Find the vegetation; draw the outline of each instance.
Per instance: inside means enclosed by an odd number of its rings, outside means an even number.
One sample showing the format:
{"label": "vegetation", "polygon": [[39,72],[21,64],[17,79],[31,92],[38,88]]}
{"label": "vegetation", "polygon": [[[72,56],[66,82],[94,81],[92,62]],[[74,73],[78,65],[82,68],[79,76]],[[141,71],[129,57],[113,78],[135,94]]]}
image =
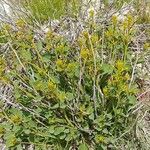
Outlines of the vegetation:
{"label": "vegetation", "polygon": [[[42,36],[37,38],[33,24],[31,24],[25,19],[21,18],[15,20],[14,24],[4,23],[0,30],[0,38],[1,48],[7,47],[7,51],[0,54],[0,81],[4,86],[9,85],[12,89],[12,98],[7,98],[0,96],[0,116],[2,121],[0,125],[0,135],[8,149],[23,149],[23,145],[34,145],[34,148],[44,150],[50,149],[59,150],[63,149],[67,150],[72,149],[86,150],[91,149],[95,150],[116,149],[118,142],[123,140],[137,143],[134,129],[138,115],[132,111],[137,102],[137,98],[140,88],[136,81],[136,66],[144,61],[144,57],[149,55],[149,44],[146,40],[142,45],[143,51],[139,54],[133,51],[132,46],[139,31],[136,27],[137,19],[132,13],[128,13],[121,22],[116,15],[111,16],[107,25],[97,23],[94,19],[95,16],[94,11],[91,11],[85,28],[79,34],[73,42],[68,41],[66,37],[57,33],[51,28]],[[64,9],[60,9],[67,1],[55,1],[49,0],[43,1],[35,0],[28,3],[29,9],[34,17],[44,21],[49,18],[58,19],[65,14]],[[54,10],[48,8],[56,5],[55,9],[58,14],[53,18]],[[35,13],[37,8],[40,13]],[[139,149],[142,146],[137,144]]]}
{"label": "vegetation", "polygon": [[69,0],[71,1],[65,0],[26,0],[22,2],[24,6],[28,11],[28,8],[31,12],[32,16],[36,17],[34,18],[41,22],[46,21],[49,19],[58,19],[63,16],[67,14],[72,16],[76,14],[79,9],[79,1],[77,0]]}

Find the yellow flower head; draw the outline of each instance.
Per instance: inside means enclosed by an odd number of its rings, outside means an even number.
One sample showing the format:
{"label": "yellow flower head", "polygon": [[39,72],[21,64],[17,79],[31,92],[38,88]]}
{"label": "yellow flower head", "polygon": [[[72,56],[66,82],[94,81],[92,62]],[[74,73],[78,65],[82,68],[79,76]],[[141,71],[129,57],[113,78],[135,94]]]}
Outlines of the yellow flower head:
{"label": "yellow flower head", "polygon": [[108,88],[106,87],[104,87],[103,90],[104,95],[107,96],[108,94]]}
{"label": "yellow flower head", "polygon": [[49,81],[48,84],[48,88],[51,92],[52,91],[56,89],[56,84],[55,84],[51,81]]}
{"label": "yellow flower head", "polygon": [[74,71],[76,68],[77,64],[75,63],[69,63],[67,67],[67,71],[70,72]]}
{"label": "yellow flower head", "polygon": [[124,80],[128,80],[126,81],[130,80],[130,77],[128,73],[126,73],[124,78],[126,79]]}
{"label": "yellow flower head", "polygon": [[144,46],[145,51],[146,50],[150,49],[150,43],[145,43]]}
{"label": "yellow flower head", "polygon": [[118,20],[117,16],[113,15],[115,16],[112,16],[112,21],[113,25],[116,25],[118,21]]}
{"label": "yellow flower head", "polygon": [[111,37],[113,36],[113,32],[115,32],[111,29],[109,29],[109,30],[105,32],[106,37],[110,38]]}
{"label": "yellow flower head", "polygon": [[51,39],[53,36],[53,34],[50,30],[46,33],[46,37],[47,39]]}
{"label": "yellow flower head", "polygon": [[91,18],[94,17],[94,9],[91,8],[89,12],[89,15]]}
{"label": "yellow flower head", "polygon": [[22,118],[18,115],[12,115],[11,118],[12,122],[14,122],[16,124],[20,124],[22,122]]}
{"label": "yellow flower head", "polygon": [[9,24],[5,24],[7,25],[4,25],[4,29],[7,31],[10,31],[11,30],[11,26]]}
{"label": "yellow flower head", "polygon": [[122,60],[118,60],[116,63],[116,66],[117,70],[121,72],[126,69],[126,67],[123,61]]}
{"label": "yellow flower head", "polygon": [[2,134],[6,131],[5,130],[4,128],[0,126],[0,134]]}
{"label": "yellow flower head", "polygon": [[66,66],[65,62],[63,60],[59,59],[56,61],[57,71],[61,71],[65,70]]}
{"label": "yellow flower head", "polygon": [[92,37],[91,35],[91,40],[93,44],[97,43],[99,40],[98,35],[93,35]]}
{"label": "yellow flower head", "polygon": [[105,137],[101,135],[96,135],[95,139],[97,143],[104,143],[105,141]]}
{"label": "yellow flower head", "polygon": [[58,98],[60,101],[64,101],[66,98],[66,93],[65,92],[61,92],[58,94]]}
{"label": "yellow flower head", "polygon": [[19,19],[19,21],[18,19],[16,23],[17,27],[24,28],[26,24],[22,19]]}
{"label": "yellow flower head", "polygon": [[122,22],[123,28],[124,30],[129,29],[132,25],[134,21],[132,16],[128,14],[126,18],[123,22],[123,24]]}
{"label": "yellow flower head", "polygon": [[87,49],[82,49],[80,53],[82,59],[87,59],[89,55],[89,50]]}
{"label": "yellow flower head", "polygon": [[89,37],[89,33],[86,31],[84,31],[83,34],[84,37],[87,38]]}

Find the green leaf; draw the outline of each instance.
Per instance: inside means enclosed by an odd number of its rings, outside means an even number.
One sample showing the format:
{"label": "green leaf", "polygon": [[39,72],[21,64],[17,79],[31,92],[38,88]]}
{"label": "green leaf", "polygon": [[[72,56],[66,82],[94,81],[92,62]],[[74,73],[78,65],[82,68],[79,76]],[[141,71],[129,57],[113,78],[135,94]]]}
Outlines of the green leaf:
{"label": "green leaf", "polygon": [[94,120],[94,113],[92,113],[89,117],[89,119]]}
{"label": "green leaf", "polygon": [[49,131],[49,133],[52,133],[53,135],[54,131],[54,126],[50,126]]}
{"label": "green leaf", "polygon": [[74,99],[74,97],[73,93],[68,92],[66,93],[67,97],[67,100],[70,101]]}
{"label": "green leaf", "polygon": [[129,104],[135,104],[137,100],[135,96],[131,95],[133,96],[128,96],[129,102]]}
{"label": "green leaf", "polygon": [[37,43],[37,47],[38,51],[41,51],[43,49],[42,42],[40,41]]}
{"label": "green leaf", "polygon": [[68,106],[64,103],[62,101],[60,104],[60,108],[63,109],[64,109]]}
{"label": "green leaf", "polygon": [[22,132],[22,127],[20,126],[15,125],[12,130],[14,133],[18,134]]}
{"label": "green leaf", "polygon": [[21,97],[21,93],[16,89],[14,91],[14,97],[17,99]]}
{"label": "green leaf", "polygon": [[28,135],[29,134],[32,132],[28,129],[27,129],[23,131],[25,132],[24,133]]}
{"label": "green leaf", "polygon": [[54,135],[58,135],[64,131],[65,129],[65,127],[57,127],[56,129],[55,127]]}
{"label": "green leaf", "polygon": [[101,131],[105,134],[108,134],[109,133],[107,129],[105,129]]}
{"label": "green leaf", "polygon": [[62,135],[61,134],[60,139],[65,139],[66,135],[66,134]]}
{"label": "green leaf", "polygon": [[32,59],[31,52],[28,50],[22,49],[20,52],[20,53],[22,57],[25,61],[31,61]]}
{"label": "green leaf", "polygon": [[65,129],[64,131],[65,133],[69,133],[71,131],[69,129]]}
{"label": "green leaf", "polygon": [[113,71],[114,69],[112,65],[108,64],[103,64],[102,67],[103,74],[109,74],[113,73]]}
{"label": "green leaf", "polygon": [[101,144],[99,144],[96,149],[97,150],[106,150],[107,148],[107,147]]}
{"label": "green leaf", "polygon": [[71,133],[70,135],[69,133],[65,139],[67,142],[71,141],[72,139]]}
{"label": "green leaf", "polygon": [[16,145],[17,144],[17,140],[14,134],[12,133],[7,133],[4,138],[6,141],[6,146],[8,147],[12,147]]}
{"label": "green leaf", "polygon": [[81,143],[79,147],[79,150],[88,150],[88,147],[86,143]]}
{"label": "green leaf", "polygon": [[112,118],[112,114],[110,112],[108,115],[107,113],[107,117],[110,121]]}
{"label": "green leaf", "polygon": [[90,114],[94,112],[92,111],[94,111],[92,106],[88,106],[86,110],[86,113]]}
{"label": "green leaf", "polygon": [[23,150],[23,148],[21,144],[20,144],[16,146],[16,149],[19,150]]}
{"label": "green leaf", "polygon": [[55,109],[59,108],[59,104],[58,103],[56,104],[55,105],[51,107],[51,109]]}
{"label": "green leaf", "polygon": [[43,62],[46,62],[47,63],[51,61],[50,56],[51,55],[47,53],[42,56]]}

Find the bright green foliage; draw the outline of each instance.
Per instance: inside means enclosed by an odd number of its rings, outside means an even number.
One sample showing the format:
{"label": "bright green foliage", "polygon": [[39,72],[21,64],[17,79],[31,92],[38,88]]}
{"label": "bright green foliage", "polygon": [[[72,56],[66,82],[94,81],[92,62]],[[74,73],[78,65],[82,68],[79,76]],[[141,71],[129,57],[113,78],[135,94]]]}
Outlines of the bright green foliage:
{"label": "bright green foliage", "polygon": [[29,9],[33,16],[39,21],[47,21],[49,19],[58,19],[63,16],[67,14],[68,15],[74,14],[77,13],[77,12],[79,8],[79,1],[77,0],[25,0],[23,5],[24,5],[25,8]]}
{"label": "bright green foliage", "polygon": [[[4,138],[8,147],[20,146],[24,143],[31,143],[38,147],[50,147],[56,149],[68,149],[73,146],[83,150],[88,150],[91,146],[95,149],[104,148],[112,143],[114,139],[120,136],[131,125],[134,120],[133,116],[130,116],[129,110],[134,105],[136,100],[135,96],[137,91],[136,84],[131,82],[132,68],[130,62],[136,60],[132,57],[132,51],[128,48],[132,38],[136,32],[132,26],[133,22],[132,16],[128,16],[123,23],[118,23],[117,18],[114,16],[108,28],[104,31],[101,26],[94,26],[90,33],[88,29],[81,33],[74,45],[70,44],[65,38],[61,36],[49,31],[46,35],[44,40],[35,40],[33,32],[23,20],[18,20],[16,24],[18,31],[10,27],[9,30],[5,28],[1,30],[6,39],[5,42],[9,41],[9,53],[0,58],[6,60],[6,65],[9,66],[9,72],[4,76],[14,88],[13,92],[16,108],[13,106],[8,109],[2,111],[3,122],[0,127],[0,136]],[[2,61],[1,65],[3,66],[0,73],[7,69]]]}

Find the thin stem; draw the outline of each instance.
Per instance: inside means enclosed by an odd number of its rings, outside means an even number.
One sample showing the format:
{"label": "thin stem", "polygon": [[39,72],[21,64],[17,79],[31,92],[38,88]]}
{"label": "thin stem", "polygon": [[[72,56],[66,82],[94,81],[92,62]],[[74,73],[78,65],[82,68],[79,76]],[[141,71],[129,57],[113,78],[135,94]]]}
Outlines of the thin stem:
{"label": "thin stem", "polygon": [[88,37],[90,44],[91,49],[93,54],[94,68],[94,72],[93,83],[93,95],[94,107],[95,113],[95,117],[97,117],[97,113],[96,104],[96,78],[97,70],[96,57],[95,53],[97,52],[94,52],[94,50],[93,45],[89,34],[88,32]]}
{"label": "thin stem", "polygon": [[21,61],[16,51],[12,46],[10,43],[8,43],[10,47],[13,51],[17,59],[24,70],[26,73],[26,68],[25,67]]}

